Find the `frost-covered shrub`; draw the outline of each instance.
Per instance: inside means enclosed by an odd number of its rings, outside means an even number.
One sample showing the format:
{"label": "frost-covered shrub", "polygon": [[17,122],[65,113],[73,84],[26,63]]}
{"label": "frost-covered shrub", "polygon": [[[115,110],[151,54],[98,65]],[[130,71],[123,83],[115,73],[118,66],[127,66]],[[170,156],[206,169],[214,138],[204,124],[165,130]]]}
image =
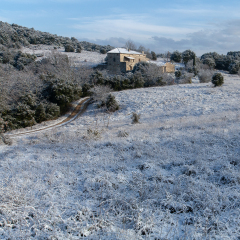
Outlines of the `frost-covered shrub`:
{"label": "frost-covered shrub", "polygon": [[176,78],[180,78],[182,76],[182,72],[180,70],[176,70],[178,71],[175,71],[175,76]]}
{"label": "frost-covered shrub", "polygon": [[84,97],[92,95],[91,94],[90,89],[94,86],[87,83],[85,83],[82,87],[82,96]]}
{"label": "frost-covered shrub", "polygon": [[108,98],[109,94],[110,93],[112,89],[107,85],[108,86],[100,85],[96,85],[89,90],[89,91],[91,94],[91,99],[92,101],[97,103],[99,105],[96,105],[100,108],[106,107],[106,102]]}
{"label": "frost-covered shrub", "polygon": [[192,82],[192,77],[195,75],[193,73],[185,72],[184,72],[178,82],[180,84],[191,84]]}
{"label": "frost-covered shrub", "polygon": [[68,43],[65,47],[65,52],[74,52],[75,51],[74,46],[73,46],[69,44]]}
{"label": "frost-covered shrub", "polygon": [[97,139],[101,137],[101,131],[97,130],[99,129],[94,129],[88,128],[87,131],[87,136],[85,136],[85,138],[90,139]]}
{"label": "frost-covered shrub", "polygon": [[0,135],[1,140],[4,144],[8,145],[12,145],[13,143],[12,139],[8,136],[1,134]]}
{"label": "frost-covered shrub", "polygon": [[224,82],[224,78],[222,74],[220,73],[215,73],[212,77],[212,82],[216,88],[216,86],[221,86]]}
{"label": "frost-covered shrub", "polygon": [[46,114],[44,106],[41,102],[37,107],[35,111],[35,119],[37,123],[39,123],[46,120]]}
{"label": "frost-covered shrub", "polygon": [[101,72],[97,70],[91,75],[90,80],[92,84],[103,84],[104,82],[104,78],[102,72]]}
{"label": "frost-covered shrub", "polygon": [[76,51],[76,53],[81,53],[81,48],[77,48]]}
{"label": "frost-covered shrub", "polygon": [[100,49],[100,53],[102,54],[106,54],[108,52],[104,49]]}
{"label": "frost-covered shrub", "polygon": [[209,66],[210,69],[213,69],[216,65],[215,60],[212,58],[204,58],[203,60],[203,64],[207,64],[205,65]]}
{"label": "frost-covered shrub", "polygon": [[127,137],[129,134],[124,130],[120,130],[118,133],[118,137]]}
{"label": "frost-covered shrub", "polygon": [[69,81],[65,81],[61,79],[57,79],[49,81],[49,85],[46,90],[48,92],[50,101],[57,104],[60,108],[61,112],[66,111],[70,103],[71,102],[81,97],[82,91],[81,87],[80,87],[76,84],[73,83]]}
{"label": "frost-covered shrub", "polygon": [[1,117],[1,114],[0,116],[0,133],[1,135],[4,131],[6,123],[4,121]]}
{"label": "frost-covered shrub", "polygon": [[47,103],[45,107],[46,119],[54,119],[58,117],[59,115],[60,117],[60,108],[57,104],[53,103]]}
{"label": "frost-covered shrub", "polygon": [[36,56],[31,54],[23,53],[20,51],[13,50],[9,49],[7,49],[3,47],[1,51],[0,52],[0,63],[6,64],[10,64],[19,70],[23,70],[25,66],[29,65],[36,60]]}
{"label": "frost-covered shrub", "polygon": [[198,74],[199,82],[202,83],[206,83],[211,82],[213,74],[213,71],[209,70],[200,70]]}
{"label": "frost-covered shrub", "polygon": [[139,123],[140,118],[140,114],[138,114],[135,112],[133,112],[132,115],[131,120],[132,118],[132,124],[136,124]]}
{"label": "frost-covered shrub", "polygon": [[140,88],[144,87],[144,80],[143,76],[139,73],[138,72],[134,74],[133,74],[130,79],[130,81],[133,86],[133,88]]}
{"label": "frost-covered shrub", "polygon": [[239,61],[235,61],[231,63],[229,67],[229,73],[232,74],[237,74],[239,72],[240,68],[240,62]]}
{"label": "frost-covered shrub", "polygon": [[111,94],[109,94],[106,100],[106,107],[109,112],[116,112],[114,111],[119,110],[119,104],[117,102],[115,98],[116,97]]}

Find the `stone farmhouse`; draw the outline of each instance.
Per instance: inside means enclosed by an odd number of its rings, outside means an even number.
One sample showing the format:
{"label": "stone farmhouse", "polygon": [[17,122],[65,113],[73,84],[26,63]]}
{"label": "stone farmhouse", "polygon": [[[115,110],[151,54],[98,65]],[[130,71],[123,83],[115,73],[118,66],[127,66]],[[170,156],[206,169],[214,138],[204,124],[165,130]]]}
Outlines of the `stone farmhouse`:
{"label": "stone farmhouse", "polygon": [[130,71],[132,71],[136,63],[143,61],[147,61],[149,60],[143,52],[142,53],[123,48],[115,48],[107,53],[108,60],[108,64],[107,68],[109,71],[110,72],[115,74],[124,73]]}
{"label": "stone farmhouse", "polygon": [[[107,69],[110,73],[114,74],[118,74],[125,73],[129,71],[132,71],[134,67],[138,62],[149,61],[149,60],[143,52],[142,53],[128,49],[122,48],[115,48],[107,53],[108,60]],[[164,74],[164,72],[166,72],[170,73],[171,72],[175,72],[175,67],[174,65],[170,63],[166,63],[165,65],[159,66]]]}

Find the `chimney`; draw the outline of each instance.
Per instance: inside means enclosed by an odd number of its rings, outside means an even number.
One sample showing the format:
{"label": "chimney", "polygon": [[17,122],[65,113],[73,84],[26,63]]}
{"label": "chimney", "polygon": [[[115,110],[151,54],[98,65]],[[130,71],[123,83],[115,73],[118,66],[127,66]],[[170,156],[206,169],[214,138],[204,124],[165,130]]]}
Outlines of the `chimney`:
{"label": "chimney", "polygon": [[130,48],[128,48],[128,52],[130,52]]}
{"label": "chimney", "polygon": [[142,51],[142,54],[144,54],[144,51]]}

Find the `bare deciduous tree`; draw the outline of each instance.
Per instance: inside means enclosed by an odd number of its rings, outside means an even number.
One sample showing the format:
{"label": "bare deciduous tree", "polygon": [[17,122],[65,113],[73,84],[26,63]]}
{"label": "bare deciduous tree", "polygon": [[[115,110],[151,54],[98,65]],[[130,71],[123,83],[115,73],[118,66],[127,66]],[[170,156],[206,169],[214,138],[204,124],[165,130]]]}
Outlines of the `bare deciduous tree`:
{"label": "bare deciduous tree", "polygon": [[134,42],[132,40],[128,40],[125,44],[125,46],[127,49],[136,50],[136,46]]}

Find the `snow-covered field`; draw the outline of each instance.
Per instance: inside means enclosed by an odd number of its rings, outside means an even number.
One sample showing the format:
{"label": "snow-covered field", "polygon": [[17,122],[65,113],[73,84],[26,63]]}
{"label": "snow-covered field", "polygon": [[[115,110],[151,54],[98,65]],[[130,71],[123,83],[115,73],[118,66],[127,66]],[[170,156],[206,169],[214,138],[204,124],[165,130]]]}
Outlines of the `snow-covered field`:
{"label": "snow-covered field", "polygon": [[[240,77],[225,75],[225,84],[221,87],[213,88],[211,84],[199,84],[199,83],[123,91],[114,93],[122,108],[109,116],[91,104],[84,115],[67,125],[50,130],[13,138],[13,146],[0,145],[0,239],[149,239],[239,239],[240,235],[240,123],[240,108],[239,103]],[[132,112],[141,113],[140,124],[131,124]]]}
{"label": "snow-covered field", "polygon": [[83,50],[81,53],[67,52],[66,53],[63,47],[55,49],[54,50],[54,46],[42,45],[31,45],[28,47],[24,47],[20,50],[25,53],[34,54],[38,56],[37,61],[41,60],[42,58],[47,57],[54,52],[67,55],[71,60],[73,65],[77,67],[80,66],[94,67],[100,64],[105,62],[104,58],[105,59],[107,55],[108,54],[101,54],[97,52],[92,52]]}

